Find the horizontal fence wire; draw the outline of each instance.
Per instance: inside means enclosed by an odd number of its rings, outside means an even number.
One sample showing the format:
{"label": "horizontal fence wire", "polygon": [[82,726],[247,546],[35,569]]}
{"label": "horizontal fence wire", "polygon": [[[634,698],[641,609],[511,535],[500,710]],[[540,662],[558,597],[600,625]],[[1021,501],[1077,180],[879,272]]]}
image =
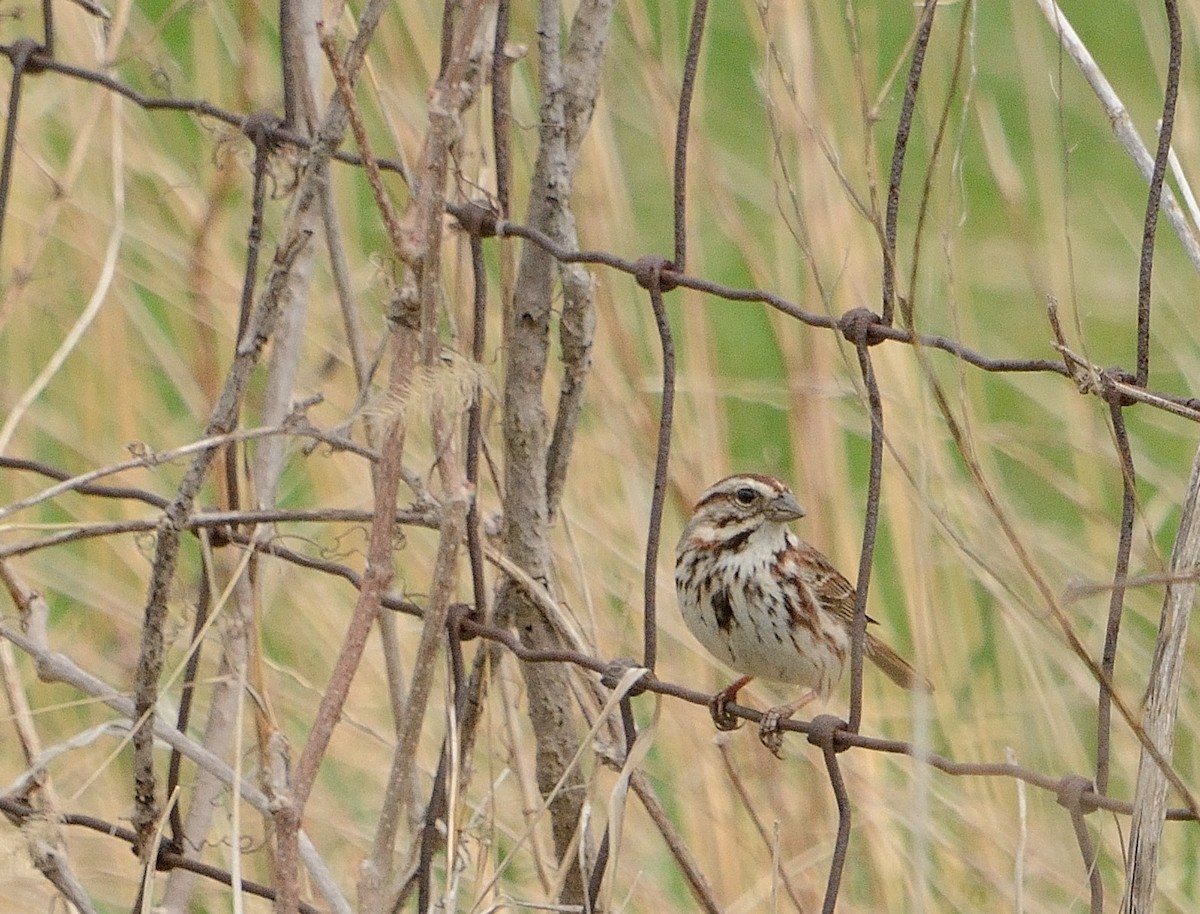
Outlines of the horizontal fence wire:
{"label": "horizontal fence wire", "polygon": [[[881,236],[882,314],[859,309],[839,318],[807,310],[768,290],[727,286],[686,271],[687,158],[691,101],[706,21],[706,0],[695,0],[676,129],[673,260],[569,248],[537,229],[510,219],[510,99],[502,71],[510,5],[501,0],[491,72],[498,203],[448,202],[445,209],[470,236],[474,282],[473,358],[483,359],[487,291],[483,249],[488,239],[519,238],[566,264],[590,265],[629,275],[645,289],[661,342],[663,389],[644,575],[644,675],[630,695],[651,693],[706,707],[713,696],[654,676],[657,649],[656,576],[669,454],[674,383],[674,348],[664,295],[682,287],[728,302],[763,305],[808,327],[840,333],[856,348],[871,425],[871,457],[856,604],[849,722],[830,717],[780,722],[781,730],[805,735],[821,752],[840,818],[822,910],[836,907],[851,831],[851,799],[837,756],[848,749],[903,756],[951,777],[1008,778],[1052,794],[1068,813],[1082,854],[1092,911],[1103,910],[1102,888],[1084,815],[1099,809],[1128,817],[1134,804],[1107,794],[1112,702],[1110,686],[1120,627],[1134,521],[1136,475],[1123,418],[1125,409],[1137,403],[1200,422],[1200,400],[1149,388],[1151,272],[1155,235],[1179,82],[1181,36],[1174,2],[1167,1],[1170,44],[1159,145],[1146,208],[1139,277],[1136,370],[1101,369],[1069,353],[1051,310],[1062,359],[1033,359],[987,355],[947,336],[917,332],[895,323],[897,235],[904,161],[938,4],[925,2],[917,27],[889,171],[885,230]],[[940,353],[987,373],[1039,373],[1059,377],[1108,402],[1123,479],[1123,506],[1099,685],[1096,775],[1051,774],[1008,762],[961,762],[906,742],[860,734],[862,643],[882,480],[884,417],[870,347],[895,343],[924,353]],[[154,467],[168,456],[147,454],[127,463],[75,477],[49,462],[0,456],[0,468],[58,481],[38,494],[0,509],[0,518],[69,493],[142,504],[160,513],[151,518],[80,525],[0,547],[0,561],[98,537],[162,531],[161,512],[171,510],[173,530],[341,579],[358,591],[364,587],[364,575],[332,559],[308,555],[275,538],[246,533],[261,525],[280,523],[370,524],[373,512],[337,509],[192,511],[190,491],[169,499],[132,486],[107,486],[98,480],[132,466]],[[23,89],[30,78],[68,78],[98,86],[151,112],[185,114],[241,130],[255,151],[254,202],[240,324],[245,330],[255,288],[267,157],[284,148],[304,153],[320,142],[270,114],[230,112],[205,100],[146,95],[107,73],[62,62],[53,55],[53,29],[46,3],[44,41],[20,40],[0,47],[13,69],[0,178],[0,245],[3,241]],[[477,506],[471,503],[467,535],[474,604],[453,606],[448,631],[455,660],[456,716],[469,717],[480,675],[465,668],[458,641],[480,638],[527,664],[568,664],[612,684],[615,661],[573,649],[532,649],[509,628],[487,622],[483,566],[489,560],[508,576],[516,574],[478,535]],[[309,425],[302,407],[281,427],[258,430],[213,429],[213,439],[192,446],[193,457],[261,435],[319,442],[374,463],[378,453]],[[421,867],[412,884],[424,906],[429,900],[432,845],[439,840],[436,817],[444,811],[446,769],[452,748],[447,738],[422,838]],[[137,831],[68,812],[61,823],[98,831],[136,847],[154,823],[139,820]],[[478,386],[467,424],[467,480],[478,485],[482,445]],[[231,873],[184,858],[173,846],[159,850],[158,867],[185,866],[211,880],[232,885]],[[430,503],[396,513],[396,524],[440,529],[443,519],[440,506]],[[600,896],[612,838],[606,829],[586,887],[588,911]],[[429,608],[417,600],[385,593],[382,607],[422,619]],[[0,798],[0,808],[14,821],[30,820],[41,813],[20,799]],[[0,620],[0,635],[25,648],[39,661],[47,650]],[[625,752],[638,736],[628,695],[621,702]],[[1186,805],[1166,811],[1171,821],[1198,821],[1195,801],[1185,792]],[[369,163],[411,181],[410,169],[402,162],[379,158]],[[330,158],[348,167],[363,167],[364,157],[337,149]],[[731,703],[729,713],[753,722],[762,721],[762,712]],[[512,580],[535,600],[553,599],[519,575]],[[443,54],[444,70],[455,19],[447,2]],[[275,899],[274,888],[241,881],[242,891]],[[225,468],[236,484],[236,464]],[[187,730],[184,710],[178,728]]]}

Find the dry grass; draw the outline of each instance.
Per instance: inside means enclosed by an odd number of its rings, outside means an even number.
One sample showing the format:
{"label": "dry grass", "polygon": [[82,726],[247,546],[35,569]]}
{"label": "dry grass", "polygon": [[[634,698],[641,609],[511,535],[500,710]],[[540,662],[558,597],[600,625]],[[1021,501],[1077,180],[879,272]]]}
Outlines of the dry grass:
{"label": "dry grass", "polygon": [[[888,452],[871,610],[889,639],[932,676],[938,691],[923,709],[867,671],[864,732],[917,741],[961,761],[1017,761],[1054,775],[1093,772],[1096,685],[1048,614],[1033,575],[1064,601],[1074,585],[1111,579],[1121,487],[1105,406],[1055,375],[988,375],[938,354],[889,345],[872,350],[883,391]],[[164,450],[197,437],[230,355],[244,258],[249,176],[245,142],[206,120],[140,110],[97,88],[45,74],[25,84],[14,188],[4,226],[0,344],[2,403],[15,407],[102,280],[106,247],[123,221],[115,274],[93,323],[16,426],[3,451],[78,471],[122,461],[129,441]],[[938,13],[904,187],[899,274],[921,329],[947,334],[991,355],[1051,357],[1045,296],[1059,299],[1073,343],[1102,364],[1131,364],[1143,187],[1068,60],[1062,64],[1036,8],[1015,3],[974,12],[967,64],[933,171],[916,288],[908,289],[917,212],[963,9],[947,3]],[[715,3],[691,135],[689,273],[773,290],[817,313],[878,306],[880,257],[874,228],[845,190],[879,206],[902,84],[885,85],[916,17],[907,7],[854,5],[857,56],[843,6],[769,4],[765,39],[757,6]],[[688,635],[674,609],[669,550],[691,497],[733,467],[786,474],[810,512],[799,530],[852,574],[861,537],[869,423],[853,352],[837,335],[682,290],[669,298],[681,356],[677,416],[659,581],[661,677],[710,690],[729,678]],[[842,756],[855,822],[840,911],[1086,910],[1086,884],[1067,816],[1047,793],[1029,789],[1025,814],[1013,780],[950,778],[910,761],[855,751]],[[644,768],[726,911],[792,910],[783,876],[806,911],[819,908],[838,819],[818,752],[794,737],[778,763],[744,730],[719,746],[703,708],[664,700]],[[556,589],[602,658],[640,651],[641,571],[660,386],[653,318],[632,278],[599,270],[599,322],[591,390],[556,537]],[[669,249],[670,160],[686,6],[622,7],[575,198],[582,245],[631,257]],[[518,670],[505,661],[486,713],[468,787],[458,798],[457,910],[485,910],[501,896],[541,899],[554,879],[543,820],[518,852],[538,805]],[[113,46],[118,78],[245,111],[276,104],[273,27],[229,7],[119,7]],[[53,604],[53,645],[120,689],[131,682],[151,544],[128,535],[32,554],[12,567]],[[307,827],[348,891],[370,842],[394,738],[381,653],[370,646],[309,808]],[[303,739],[355,596],[346,584],[269,562],[261,576],[262,648],[272,710],[295,746]],[[436,63],[438,5],[409,3],[391,10],[370,58],[371,78],[360,95],[378,152],[415,158]],[[1127,414],[1140,485],[1132,573],[1160,572],[1170,551],[1194,435],[1187,422],[1136,408]],[[1199,388],[1193,272],[1164,226],[1156,258],[1153,387],[1180,394]],[[632,800],[611,885],[613,910],[692,911],[692,901],[658,833]],[[297,396],[323,395],[309,417],[323,427],[344,422],[357,393],[325,266],[318,269]],[[369,346],[379,338],[391,267],[362,176],[339,166],[335,188]],[[130,814],[128,754],[108,740],[55,761],[50,771],[63,806],[119,821]],[[369,473],[358,458],[296,449],[280,495],[284,505],[370,506]],[[1098,55],[1150,138],[1162,59],[1162,24],[1147,12],[1146,40]],[[103,910],[128,906],[136,861],[114,842],[70,833],[70,856]],[[1136,709],[1153,648],[1161,588],[1131,590],[1116,673],[1120,696]],[[42,743],[51,745],[108,716],[64,687],[41,684],[19,663]],[[71,496],[4,522],[4,542],[32,536],[32,525],[149,516],[145,507]],[[1159,911],[1195,909],[1194,825],[1168,827]],[[530,169],[536,137],[535,61],[515,65],[517,186]],[[45,906],[48,893],[7,830],[0,895],[11,907]],[[365,528],[289,525],[285,537],[361,567]],[[934,394],[936,384],[1033,567],[1024,567],[965,463]],[[1197,678],[1186,676],[1176,763],[1185,783],[1199,783]],[[60,57],[98,68],[97,31],[73,5],[60,11]],[[1090,817],[1109,900],[1121,890],[1122,821],[1099,813]],[[468,120],[458,163],[464,185],[493,182],[483,109]],[[398,555],[399,586],[420,596],[437,542],[431,532],[412,530]],[[447,309],[459,327],[468,325],[469,267],[462,238],[452,233],[446,268]],[[1082,642],[1099,655],[1108,595],[1102,590],[1063,605]],[[172,616],[176,666],[187,642],[197,563],[186,551]],[[1126,725],[1115,725],[1112,793],[1130,796],[1138,748]],[[594,833],[605,820],[616,776],[585,752]],[[113,479],[169,495],[183,470],[170,464]],[[1187,85],[1175,145],[1184,165],[1200,157]],[[279,160],[267,220],[268,245],[293,176]],[[423,792],[441,742],[440,710],[422,740]],[[42,486],[27,474],[5,473],[0,489],[5,504]],[[721,762],[725,751],[770,839],[764,843]],[[5,737],[0,782],[10,782],[25,766]],[[528,10],[517,10],[512,39],[533,44]],[[416,438],[410,468],[429,473],[428,443]],[[245,814],[243,839],[260,850],[262,823]],[[856,74],[881,119],[865,127]],[[765,684],[746,694],[759,707],[785,696]],[[213,833],[215,863],[229,863],[228,832]],[[262,852],[247,855],[248,875],[267,879]],[[229,904],[223,890],[205,890],[213,911]],[[482,366],[498,390],[499,353]],[[650,723],[652,697],[635,702],[641,722]],[[487,431],[499,449],[495,400]]]}

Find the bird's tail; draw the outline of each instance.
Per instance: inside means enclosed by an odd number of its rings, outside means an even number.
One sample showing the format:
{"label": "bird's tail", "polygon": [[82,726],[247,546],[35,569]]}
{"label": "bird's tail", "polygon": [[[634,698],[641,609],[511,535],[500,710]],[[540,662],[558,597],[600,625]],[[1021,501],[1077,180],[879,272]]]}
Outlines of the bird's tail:
{"label": "bird's tail", "polygon": [[934,688],[929,679],[915,669],[891,648],[872,634],[867,632],[865,643],[865,655],[895,683],[905,689],[927,693],[933,692]]}

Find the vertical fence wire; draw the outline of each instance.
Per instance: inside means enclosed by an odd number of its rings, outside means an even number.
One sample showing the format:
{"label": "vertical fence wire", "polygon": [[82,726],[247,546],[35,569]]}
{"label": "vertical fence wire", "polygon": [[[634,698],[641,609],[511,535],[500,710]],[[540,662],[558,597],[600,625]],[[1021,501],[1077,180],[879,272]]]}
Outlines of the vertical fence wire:
{"label": "vertical fence wire", "polygon": [[708,0],[695,0],[679,100],[674,157],[674,268],[681,272],[686,269],[686,180],[687,150],[693,93],[707,14]]}
{"label": "vertical fence wire", "polygon": [[1096,791],[1102,794],[1107,793],[1110,769],[1112,697],[1107,683],[1113,682],[1118,642],[1125,598],[1136,506],[1136,475],[1122,406],[1119,402],[1109,401],[1110,413],[1116,448],[1122,472],[1122,511],[1112,587],[1110,596],[1101,664],[1104,679],[1099,685],[1096,746]]}
{"label": "vertical fence wire", "polygon": [[847,858],[852,821],[852,810],[849,796],[837,757],[836,736],[843,726],[843,721],[828,715],[822,715],[813,720],[809,741],[820,748],[828,779],[835,798],[838,814],[838,825],[822,907],[822,914],[833,914],[836,908]]}
{"label": "vertical fence wire", "polygon": [[18,115],[24,79],[27,72],[35,72],[36,68],[31,65],[33,56],[43,49],[32,38],[22,38],[13,43],[9,55],[12,66],[12,80],[10,89],[3,146],[3,154],[0,160],[0,253],[3,249],[3,229],[7,221],[7,208],[11,187],[13,162],[18,122]]}
{"label": "vertical fence wire", "polygon": [[[838,760],[839,732],[859,733],[862,715],[862,673],[867,601],[879,518],[883,448],[882,399],[868,347],[887,336],[881,328],[894,323],[897,231],[905,157],[936,1],[926,0],[919,20],[892,157],[885,214],[882,323],[870,313],[850,312],[839,325],[855,348],[866,393],[871,424],[870,463],[854,613],[849,723],[822,717],[811,722],[810,741],[820,749],[838,811],[838,827],[822,910],[834,911],[845,869],[852,822],[850,798]],[[663,293],[675,287],[687,262],[686,191],[688,136],[693,95],[706,18],[707,0],[697,0],[694,6],[679,102],[674,165],[674,261],[645,257],[636,267],[637,280],[648,290],[661,348],[663,385],[644,571],[644,665],[653,671],[657,653],[656,575],[667,476],[675,391],[675,349]],[[1130,378],[1139,388],[1148,385],[1152,273],[1155,231],[1178,96],[1182,38],[1176,0],[1164,0],[1171,42],[1161,131],[1146,209],[1139,271],[1136,371]],[[1136,478],[1123,409],[1130,403],[1109,398],[1110,415],[1123,478],[1122,515],[1101,667],[1107,682],[1112,680],[1129,566],[1136,501]],[[1098,703],[1095,783],[1065,778],[1059,801],[1068,811],[1087,873],[1092,912],[1103,910],[1103,887],[1085,817],[1094,807],[1084,798],[1092,791],[1106,795],[1110,772],[1111,696],[1102,682]],[[18,112],[25,75],[43,70],[40,56],[52,57],[53,31],[49,0],[44,0],[45,43],[22,38],[8,48],[13,74],[0,175],[0,229],[2,233],[11,184]],[[508,26],[508,0],[500,0],[492,59],[493,135],[501,216],[507,215],[509,174],[507,73],[504,49]],[[254,203],[238,337],[246,330],[254,290],[261,231],[265,163],[279,125],[245,119],[256,151]],[[418,876],[420,907],[429,906],[432,857],[438,843],[436,814],[446,806],[445,787],[450,746],[446,741],[431,794]],[[483,360],[485,336],[486,276],[480,232],[470,234],[475,286],[472,355],[477,367]],[[475,621],[483,619],[486,600],[478,509],[472,500],[466,534],[470,554]],[[478,384],[467,417],[467,478],[473,491],[478,485],[481,438],[480,392]],[[588,882],[588,910],[595,906],[608,864],[610,836],[606,828]],[[465,698],[465,668],[456,642],[451,648],[457,704]],[[627,750],[637,733],[628,695],[620,702]],[[182,530],[182,508],[177,498],[170,522]],[[168,784],[178,783],[178,752],[172,758]],[[445,4],[445,34],[453,23],[453,3]],[[234,476],[230,477],[231,509],[238,509]],[[177,727],[186,728],[186,702]],[[449,636],[457,639],[458,623],[451,623]],[[149,702],[152,682],[141,703]],[[190,696],[192,672],[184,694]]]}
{"label": "vertical fence wire", "polygon": [[1138,387],[1148,384],[1150,355],[1151,285],[1157,223],[1170,148],[1178,96],[1182,51],[1182,36],[1178,9],[1176,0],[1164,0],[1169,34],[1169,57],[1160,131],[1145,213],[1138,279],[1136,381]]}
{"label": "vertical fence wire", "polygon": [[644,624],[643,666],[654,672],[657,656],[657,572],[659,547],[666,486],[674,408],[675,386],[675,353],[670,324],[662,294],[664,262],[657,258],[647,258],[644,271],[639,274],[639,282],[647,288],[652,306],[661,347],[663,385],[656,450],[653,490],[649,516],[643,580]]}
{"label": "vertical fence wire", "polygon": [[883,246],[882,299],[882,319],[885,324],[893,324],[896,299],[895,285],[897,236],[902,180],[909,136],[926,52],[932,28],[933,17],[937,7],[937,0],[925,0],[919,21],[894,143],[885,210]]}
{"label": "vertical fence wire", "polygon": [[882,401],[870,355],[868,336],[875,317],[863,309],[846,315],[850,320],[843,322],[844,331],[855,346],[861,373],[866,391],[871,426],[870,433],[870,458],[863,535],[858,572],[852,633],[851,668],[851,691],[848,728],[857,734],[861,725],[863,656],[866,633],[866,608],[878,526],[883,454],[883,426]]}

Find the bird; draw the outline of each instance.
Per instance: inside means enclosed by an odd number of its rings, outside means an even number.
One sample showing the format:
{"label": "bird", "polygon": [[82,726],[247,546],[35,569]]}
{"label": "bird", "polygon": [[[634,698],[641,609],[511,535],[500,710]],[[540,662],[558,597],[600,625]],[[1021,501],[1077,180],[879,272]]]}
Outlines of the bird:
{"label": "bird", "polygon": [[[676,547],[675,583],[681,615],[692,634],[712,655],[742,675],[711,698],[710,709],[716,728],[730,731],[741,724],[726,710],[741,688],[757,677],[803,687],[806,691],[794,702],[767,710],[760,724],[760,741],[777,756],[781,755],[779,724],[815,698],[828,699],[850,657],[856,590],[822,553],[790,531],[788,524],[804,517],[806,513],[786,483],[770,475],[736,474],[717,481],[701,495]],[[864,654],[902,689],[933,692],[930,681],[869,630],[864,639]]]}

